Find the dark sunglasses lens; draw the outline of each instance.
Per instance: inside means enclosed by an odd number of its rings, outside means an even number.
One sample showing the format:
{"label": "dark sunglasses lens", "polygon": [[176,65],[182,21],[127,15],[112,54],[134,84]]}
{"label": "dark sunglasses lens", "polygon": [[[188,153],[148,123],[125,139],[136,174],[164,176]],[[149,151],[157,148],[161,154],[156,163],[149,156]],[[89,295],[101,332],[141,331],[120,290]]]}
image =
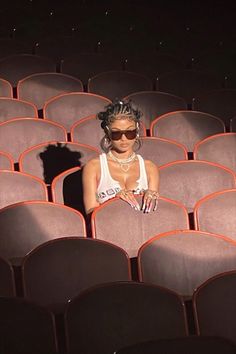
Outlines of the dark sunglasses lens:
{"label": "dark sunglasses lens", "polygon": [[122,132],[118,131],[112,131],[111,134],[111,139],[114,140],[120,140],[122,136]]}
{"label": "dark sunglasses lens", "polygon": [[135,128],[134,130],[120,131],[112,131],[111,134],[111,139],[114,140],[119,140],[121,139],[123,134],[125,135],[127,139],[131,140],[136,138],[136,137],[137,132]]}
{"label": "dark sunglasses lens", "polygon": [[130,140],[137,138],[136,137],[136,129],[128,131],[125,132],[125,134],[126,138]]}

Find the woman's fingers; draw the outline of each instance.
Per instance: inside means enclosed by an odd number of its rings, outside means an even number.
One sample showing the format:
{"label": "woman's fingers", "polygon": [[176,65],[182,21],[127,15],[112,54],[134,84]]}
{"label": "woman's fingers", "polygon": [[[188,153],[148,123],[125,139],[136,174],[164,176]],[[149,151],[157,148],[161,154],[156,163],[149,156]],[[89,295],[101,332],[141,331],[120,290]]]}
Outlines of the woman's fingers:
{"label": "woman's fingers", "polygon": [[147,190],[144,195],[143,201],[142,210],[144,213],[148,213],[152,211],[152,210],[155,211],[157,210],[158,200],[159,195],[158,194],[156,191],[153,191]]}
{"label": "woman's fingers", "polygon": [[136,199],[131,191],[122,191],[124,190],[120,191],[117,195],[118,196],[123,200],[127,202],[129,204],[136,210],[140,210],[140,207]]}

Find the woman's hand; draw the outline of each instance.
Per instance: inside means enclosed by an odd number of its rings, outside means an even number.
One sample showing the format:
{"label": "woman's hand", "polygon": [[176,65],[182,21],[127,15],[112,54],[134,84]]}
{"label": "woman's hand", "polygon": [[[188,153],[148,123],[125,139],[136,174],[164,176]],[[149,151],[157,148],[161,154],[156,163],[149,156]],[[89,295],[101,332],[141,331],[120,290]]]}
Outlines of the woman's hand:
{"label": "woman's hand", "polygon": [[147,189],[148,190],[144,191],[143,201],[141,210],[145,213],[148,213],[152,211],[152,210],[155,211],[157,210],[159,194],[158,192],[153,190]]}
{"label": "woman's hand", "polygon": [[140,206],[135,197],[134,196],[133,191],[129,190],[122,190],[115,195],[119,197],[119,198],[127,202],[130,206],[136,210],[140,211]]}

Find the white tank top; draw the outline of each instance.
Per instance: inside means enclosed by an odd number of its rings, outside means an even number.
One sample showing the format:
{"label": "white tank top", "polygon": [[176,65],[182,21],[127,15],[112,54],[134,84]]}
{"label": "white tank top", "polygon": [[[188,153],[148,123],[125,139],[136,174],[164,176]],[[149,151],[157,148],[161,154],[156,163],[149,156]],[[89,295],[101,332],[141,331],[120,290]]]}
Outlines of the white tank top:
{"label": "white tank top", "polygon": [[[115,180],[111,177],[108,165],[106,153],[102,153],[99,157],[100,157],[100,161],[101,175],[99,184],[97,188],[97,199],[100,204],[116,196],[117,193],[122,189],[120,186],[119,182]],[[147,176],[144,159],[139,155],[138,154],[136,155],[139,161],[139,165],[140,173],[139,179],[137,181],[136,180],[137,186],[134,192],[135,194],[139,194],[142,190],[144,190],[148,189],[148,185]]]}

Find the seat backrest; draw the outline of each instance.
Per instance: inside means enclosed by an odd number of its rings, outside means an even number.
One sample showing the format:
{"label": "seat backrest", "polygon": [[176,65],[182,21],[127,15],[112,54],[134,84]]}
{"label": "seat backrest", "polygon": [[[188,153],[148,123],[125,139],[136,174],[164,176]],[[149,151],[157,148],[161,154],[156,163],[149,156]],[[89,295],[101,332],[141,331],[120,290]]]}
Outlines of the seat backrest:
{"label": "seat backrest", "polygon": [[[101,149],[100,143],[102,139],[104,136],[104,131],[101,127],[101,121],[99,121],[96,117],[96,115],[92,115],[84,118],[75,123],[71,128],[71,140],[74,142],[78,142],[83,144],[87,144],[97,148],[97,149]],[[143,123],[142,121],[141,121],[139,133],[141,137],[146,136],[146,128]]]}
{"label": "seat backrest", "polygon": [[48,201],[47,189],[45,184],[43,181],[36,177],[20,172],[3,170],[4,171],[0,171],[0,196],[1,194],[0,203],[0,208],[16,203],[24,201],[33,200],[41,200]]}
{"label": "seat backrest", "polygon": [[137,55],[132,55],[126,56],[125,61],[125,70],[136,72],[143,74],[154,80],[158,76],[168,72],[180,70],[184,68],[184,64],[176,57],[178,56],[173,56],[165,54],[160,55],[160,54],[147,55],[146,51],[145,53]]}
{"label": "seat backrest", "polygon": [[13,96],[13,89],[11,85],[8,81],[1,78],[0,79],[0,97],[7,97],[12,98]]}
{"label": "seat backrest", "polygon": [[99,152],[97,149],[87,145],[77,143],[67,142],[63,142],[49,141],[49,142],[36,145],[27,149],[20,155],[19,162],[19,167],[20,171],[25,172],[38,177],[44,180],[46,184],[51,184],[52,180],[58,175],[64,171],[74,167],[80,167],[84,165],[89,160],[98,156]]}
{"label": "seat backrest", "polygon": [[51,72],[56,71],[56,67],[55,63],[48,58],[30,54],[16,54],[6,57],[2,58],[0,61],[0,77],[10,82],[13,87],[16,87],[19,80],[25,77],[35,73],[46,72]]}
{"label": "seat backrest", "polygon": [[236,173],[236,132],[234,133],[228,133],[218,134],[207,138],[201,141],[195,145],[193,153],[194,159],[201,160],[209,161],[217,163],[229,168]]}
{"label": "seat backrest", "polygon": [[[103,204],[94,210],[91,221],[92,225],[92,235],[96,238],[108,241],[126,250],[130,257],[136,257],[138,250],[143,243],[157,234],[166,231],[177,229],[188,229],[189,227],[187,212],[185,208],[180,204],[164,198],[160,198],[157,211],[148,213],[136,211],[127,203],[118,198],[114,198]],[[142,204],[142,197],[138,197],[139,204]]]}
{"label": "seat backrest", "polygon": [[122,70],[122,64],[121,59],[117,56],[101,53],[95,53],[89,52],[91,53],[83,53],[64,58],[61,63],[61,72],[67,74],[72,75],[80,79],[86,86],[89,79],[99,73],[110,70]]}
{"label": "seat backrest", "polygon": [[211,74],[199,71],[191,70],[178,70],[178,71],[167,73],[160,75],[157,79],[157,89],[161,91],[170,93],[176,95],[185,99],[188,104],[192,104],[192,99],[200,93],[215,89],[221,88],[221,81],[216,77]]}
{"label": "seat backrest", "polygon": [[156,118],[166,113],[174,111],[183,110],[187,110],[187,104],[183,98],[170,94],[162,92],[154,91],[145,91],[143,92],[137,92],[129,95],[125,97],[125,100],[130,100],[142,113],[142,119],[147,128],[149,128],[152,121]]}
{"label": "seat backrest", "polygon": [[125,71],[109,71],[107,72],[100,73],[93,77],[89,79],[88,84],[88,92],[95,93],[101,95],[110,99],[111,100],[120,99],[132,93],[140,91],[147,91],[152,90],[152,84],[151,80],[147,77],[143,75],[136,73]]}
{"label": "seat backrest", "polygon": [[1,151],[0,152],[0,170],[14,170],[14,161],[12,157],[8,153]]}
{"label": "seat backrest", "polygon": [[67,136],[66,131],[63,126],[53,122],[41,119],[27,118],[23,118],[19,119],[16,119],[4,122],[5,123],[0,124],[0,150],[7,152],[12,156],[15,162],[17,162],[21,153],[27,149],[33,146],[43,142],[54,141],[67,141]]}
{"label": "seat backrest", "polygon": [[236,322],[235,299],[236,279],[235,267],[233,271],[225,272],[209,279],[196,290],[193,297],[194,313],[197,330],[198,334],[209,336],[219,336],[230,340],[235,344],[236,344],[234,327],[235,329]]}
{"label": "seat backrest", "polygon": [[17,99],[5,97],[0,97],[0,123],[14,118],[30,117],[37,118],[38,116],[37,107],[31,103]]}
{"label": "seat backrest", "polygon": [[203,94],[199,93],[195,98],[193,102],[193,109],[209,113],[218,117],[223,121],[228,128],[230,124],[230,119],[236,115],[236,89],[220,89],[216,90],[212,90]]}
{"label": "seat backrest", "polygon": [[213,193],[209,195],[198,201],[199,202],[195,205],[194,212],[195,228],[198,230],[216,233],[219,234],[224,235],[233,239],[236,240],[236,189],[230,189]]}
{"label": "seat backrest", "polygon": [[229,169],[220,165],[211,162],[192,160],[190,161],[177,161],[169,163],[160,167],[159,171],[160,173],[160,194],[165,197],[178,201],[184,205],[190,213],[194,207],[194,206],[198,200],[211,193],[226,189],[236,188],[236,183],[235,174]]}
{"label": "seat backrest", "polygon": [[176,230],[170,232],[164,233],[157,236],[146,242],[139,251],[138,260],[139,273],[140,281],[157,284],[176,292],[180,295],[191,297],[196,287],[214,275],[227,270],[235,269],[236,265],[236,243],[225,237],[200,231],[190,230]]}
{"label": "seat backrest", "polygon": [[187,332],[186,327],[186,319],[183,300],[174,293],[162,288],[148,284],[132,282],[117,282],[91,288],[72,300],[68,305],[65,315],[65,319],[67,340],[67,349],[69,354],[74,354],[80,352],[87,354],[92,353],[103,354],[114,353],[117,349],[140,342],[162,338],[172,338],[180,336],[186,336]]}
{"label": "seat backrest", "polygon": [[192,152],[196,143],[209,136],[219,133],[225,133],[225,128],[224,123],[218,118],[214,116],[210,115],[206,113],[194,111],[186,111],[173,112],[165,114],[162,116],[155,119],[151,124],[151,136],[161,137],[176,141],[182,144],[186,147],[188,151]]}
{"label": "seat backrest", "polygon": [[83,198],[82,171],[81,167],[74,167],[63,172],[56,176],[53,180],[51,185],[52,197],[53,202],[60,203],[66,205],[75,209],[79,211],[84,215],[86,214],[84,207]]}
{"label": "seat backrest", "polygon": [[83,92],[83,86],[82,82],[78,79],[74,77],[65,74],[52,72],[48,72],[46,73],[40,73],[31,75],[19,81],[17,87],[17,94],[18,98],[19,98],[32,103],[35,104],[38,109],[42,109],[45,102],[51,98],[63,93],[70,92]]}
{"label": "seat backrest", "polygon": [[60,95],[47,101],[44,106],[43,111],[44,118],[57,122],[64,126],[68,132],[73,124],[81,119],[90,115],[99,113],[99,112],[104,110],[107,105],[111,103],[111,101],[104,97],[93,94],[85,93],[69,93]]}
{"label": "seat backrest", "polygon": [[141,155],[145,160],[150,160],[159,166],[163,165],[170,162],[178,160],[187,160],[188,158],[187,150],[183,145],[167,139],[154,137],[143,137],[141,140],[141,146],[137,153]]}
{"label": "seat backrest", "polygon": [[10,260],[17,265],[26,254],[39,245],[49,240],[62,237],[73,236],[86,236],[84,217],[78,211],[60,204],[40,201],[27,201],[9,206],[0,210],[0,227],[1,231],[0,246],[0,256]]}
{"label": "seat backrest", "polygon": [[62,312],[67,302],[79,294],[83,290],[95,285],[113,281],[120,281],[131,280],[131,275],[130,264],[128,256],[123,250],[107,242],[93,239],[75,237],[69,237],[52,240],[41,245],[29,253],[24,259],[22,266],[24,296],[39,304],[49,307],[54,311]]}
{"label": "seat backrest", "polygon": [[58,351],[54,316],[47,309],[21,298],[16,298],[0,297],[0,306],[1,316],[0,320],[1,334],[0,333],[2,351],[5,353],[29,353],[42,354],[49,353],[56,354]]}

